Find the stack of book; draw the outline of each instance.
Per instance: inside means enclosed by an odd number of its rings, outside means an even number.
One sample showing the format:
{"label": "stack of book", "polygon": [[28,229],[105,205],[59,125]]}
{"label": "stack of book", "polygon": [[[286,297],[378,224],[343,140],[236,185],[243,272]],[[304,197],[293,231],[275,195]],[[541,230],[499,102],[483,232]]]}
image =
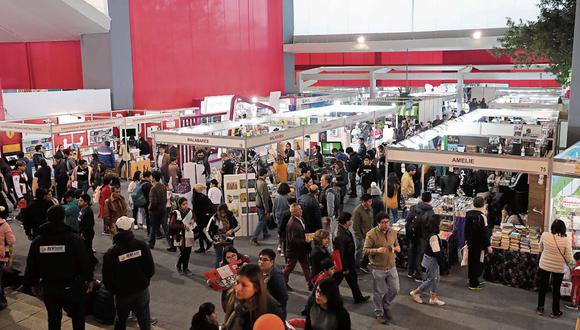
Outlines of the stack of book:
{"label": "stack of book", "polygon": [[498,231],[494,231],[491,238],[491,246],[493,247],[500,248],[501,246],[502,235],[501,231],[497,230]]}
{"label": "stack of book", "polygon": [[500,248],[504,249],[505,250],[509,249],[510,244],[510,240],[509,236],[513,229],[514,228],[505,227],[507,228],[502,228],[501,233],[501,243]]}
{"label": "stack of book", "polygon": [[529,238],[524,236],[522,236],[520,240],[520,252],[526,253],[530,253],[531,251],[531,242]]}
{"label": "stack of book", "polygon": [[515,251],[519,251],[520,249],[520,235],[519,233],[514,231],[515,232],[510,233],[509,238],[509,249]]}

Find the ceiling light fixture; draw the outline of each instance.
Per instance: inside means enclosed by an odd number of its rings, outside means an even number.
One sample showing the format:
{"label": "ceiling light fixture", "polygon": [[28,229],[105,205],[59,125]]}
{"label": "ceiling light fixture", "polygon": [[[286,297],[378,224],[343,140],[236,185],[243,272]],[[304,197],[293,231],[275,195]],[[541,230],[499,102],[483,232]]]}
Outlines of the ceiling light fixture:
{"label": "ceiling light fixture", "polygon": [[366,40],[364,36],[362,36],[362,35],[357,38],[357,43],[361,44],[365,43]]}
{"label": "ceiling light fixture", "polygon": [[473,39],[480,39],[482,37],[482,33],[479,31],[477,31],[473,33],[472,36]]}

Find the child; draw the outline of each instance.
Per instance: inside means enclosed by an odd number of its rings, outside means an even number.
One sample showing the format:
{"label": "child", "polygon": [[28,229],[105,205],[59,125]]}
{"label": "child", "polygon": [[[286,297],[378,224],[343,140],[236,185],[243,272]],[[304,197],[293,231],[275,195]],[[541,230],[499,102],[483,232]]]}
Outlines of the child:
{"label": "child", "polygon": [[314,287],[311,293],[301,314],[306,316],[307,311],[309,311],[311,306],[315,303],[315,295],[316,289],[319,283],[323,280],[327,278],[331,278],[333,276],[335,269],[335,265],[333,261],[327,258],[326,258],[321,261],[321,270],[319,274],[314,275],[312,279],[312,283],[314,283]]}
{"label": "child", "polygon": [[565,306],[568,308],[574,310],[580,310],[580,252],[576,252],[573,256],[576,262],[575,268],[571,270],[571,279],[572,283],[571,298],[571,304]]}
{"label": "child", "polygon": [[216,209],[221,203],[222,193],[220,189],[218,187],[218,182],[215,178],[210,181],[210,188],[208,191],[208,196],[211,201]]}
{"label": "child", "polygon": [[76,194],[75,190],[70,190],[65,193],[65,199],[66,203],[64,207],[66,217],[65,220],[65,224],[72,228],[75,233],[79,233],[79,225],[78,220],[80,212],[80,207],[79,209],[78,201],[76,198]]}

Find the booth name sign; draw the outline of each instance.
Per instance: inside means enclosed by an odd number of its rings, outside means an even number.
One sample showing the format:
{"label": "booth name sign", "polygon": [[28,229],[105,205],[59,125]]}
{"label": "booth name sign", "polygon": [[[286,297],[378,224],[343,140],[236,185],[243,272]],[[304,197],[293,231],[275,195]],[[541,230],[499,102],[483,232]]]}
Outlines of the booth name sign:
{"label": "booth name sign", "polygon": [[461,164],[475,164],[475,160],[474,158],[458,157],[453,157],[452,159],[452,163]]}
{"label": "booth name sign", "polygon": [[195,138],[189,137],[188,139],[187,137],[187,142],[192,143],[209,144],[210,142],[210,140],[206,138]]}

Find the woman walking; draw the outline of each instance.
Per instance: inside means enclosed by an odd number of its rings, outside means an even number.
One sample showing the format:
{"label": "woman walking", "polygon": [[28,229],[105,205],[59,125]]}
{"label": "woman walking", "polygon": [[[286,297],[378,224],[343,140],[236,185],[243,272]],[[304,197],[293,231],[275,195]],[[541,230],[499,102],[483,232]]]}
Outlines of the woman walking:
{"label": "woman walking", "polygon": [[277,191],[278,195],[273,201],[273,206],[272,211],[275,221],[278,225],[279,231],[279,240],[277,252],[282,254],[285,249],[285,244],[286,236],[281,234],[280,229],[284,217],[290,213],[289,208],[289,194],[291,191],[289,185],[286,183],[280,183]]}
{"label": "woman walking", "polygon": [[188,202],[186,198],[182,197],[178,199],[178,209],[173,211],[171,214],[169,222],[169,229],[173,236],[174,247],[179,248],[180,254],[176,266],[178,273],[185,275],[190,275],[191,271],[188,269],[191,252],[194,241],[194,235],[193,230],[196,226],[195,219],[191,210],[188,206]]}
{"label": "woman walking", "polygon": [[552,309],[551,318],[559,318],[562,314],[559,303],[560,299],[560,289],[564,273],[564,267],[567,265],[573,265],[575,262],[572,256],[572,251],[570,242],[566,236],[566,226],[562,220],[557,219],[552,224],[549,232],[544,232],[540,239],[540,248],[541,254],[538,272],[540,279],[540,285],[538,295],[538,300],[537,315],[544,315],[544,306],[546,293],[550,286],[550,276],[552,280]]}
{"label": "woman walking", "polygon": [[422,262],[422,266],[427,269],[426,278],[417,289],[411,291],[410,294],[414,301],[420,304],[423,304],[422,293],[428,290],[430,295],[429,304],[433,305],[442,306],[446,304],[438,298],[438,286],[440,278],[440,268],[443,262],[442,247],[442,242],[440,237],[438,236],[441,219],[439,215],[432,215],[429,219],[427,226],[427,232],[428,242]]}
{"label": "woman walking", "polygon": [[213,244],[216,256],[213,267],[217,268],[222,260],[224,248],[234,244],[235,233],[240,229],[239,223],[233,214],[228,208],[226,204],[221,204],[213,217],[209,221],[204,230],[205,235]]}
{"label": "woman walking", "polygon": [[327,278],[320,282],[315,291],[315,302],[309,310],[307,314],[305,330],[336,330],[351,329],[351,322],[349,314],[343,305],[343,300],[340,294],[339,289],[335,281],[331,278]]}
{"label": "woman walking", "polygon": [[388,212],[392,214],[391,221],[392,225],[398,221],[399,196],[401,184],[397,175],[394,171],[388,174],[387,193],[387,206]]}

